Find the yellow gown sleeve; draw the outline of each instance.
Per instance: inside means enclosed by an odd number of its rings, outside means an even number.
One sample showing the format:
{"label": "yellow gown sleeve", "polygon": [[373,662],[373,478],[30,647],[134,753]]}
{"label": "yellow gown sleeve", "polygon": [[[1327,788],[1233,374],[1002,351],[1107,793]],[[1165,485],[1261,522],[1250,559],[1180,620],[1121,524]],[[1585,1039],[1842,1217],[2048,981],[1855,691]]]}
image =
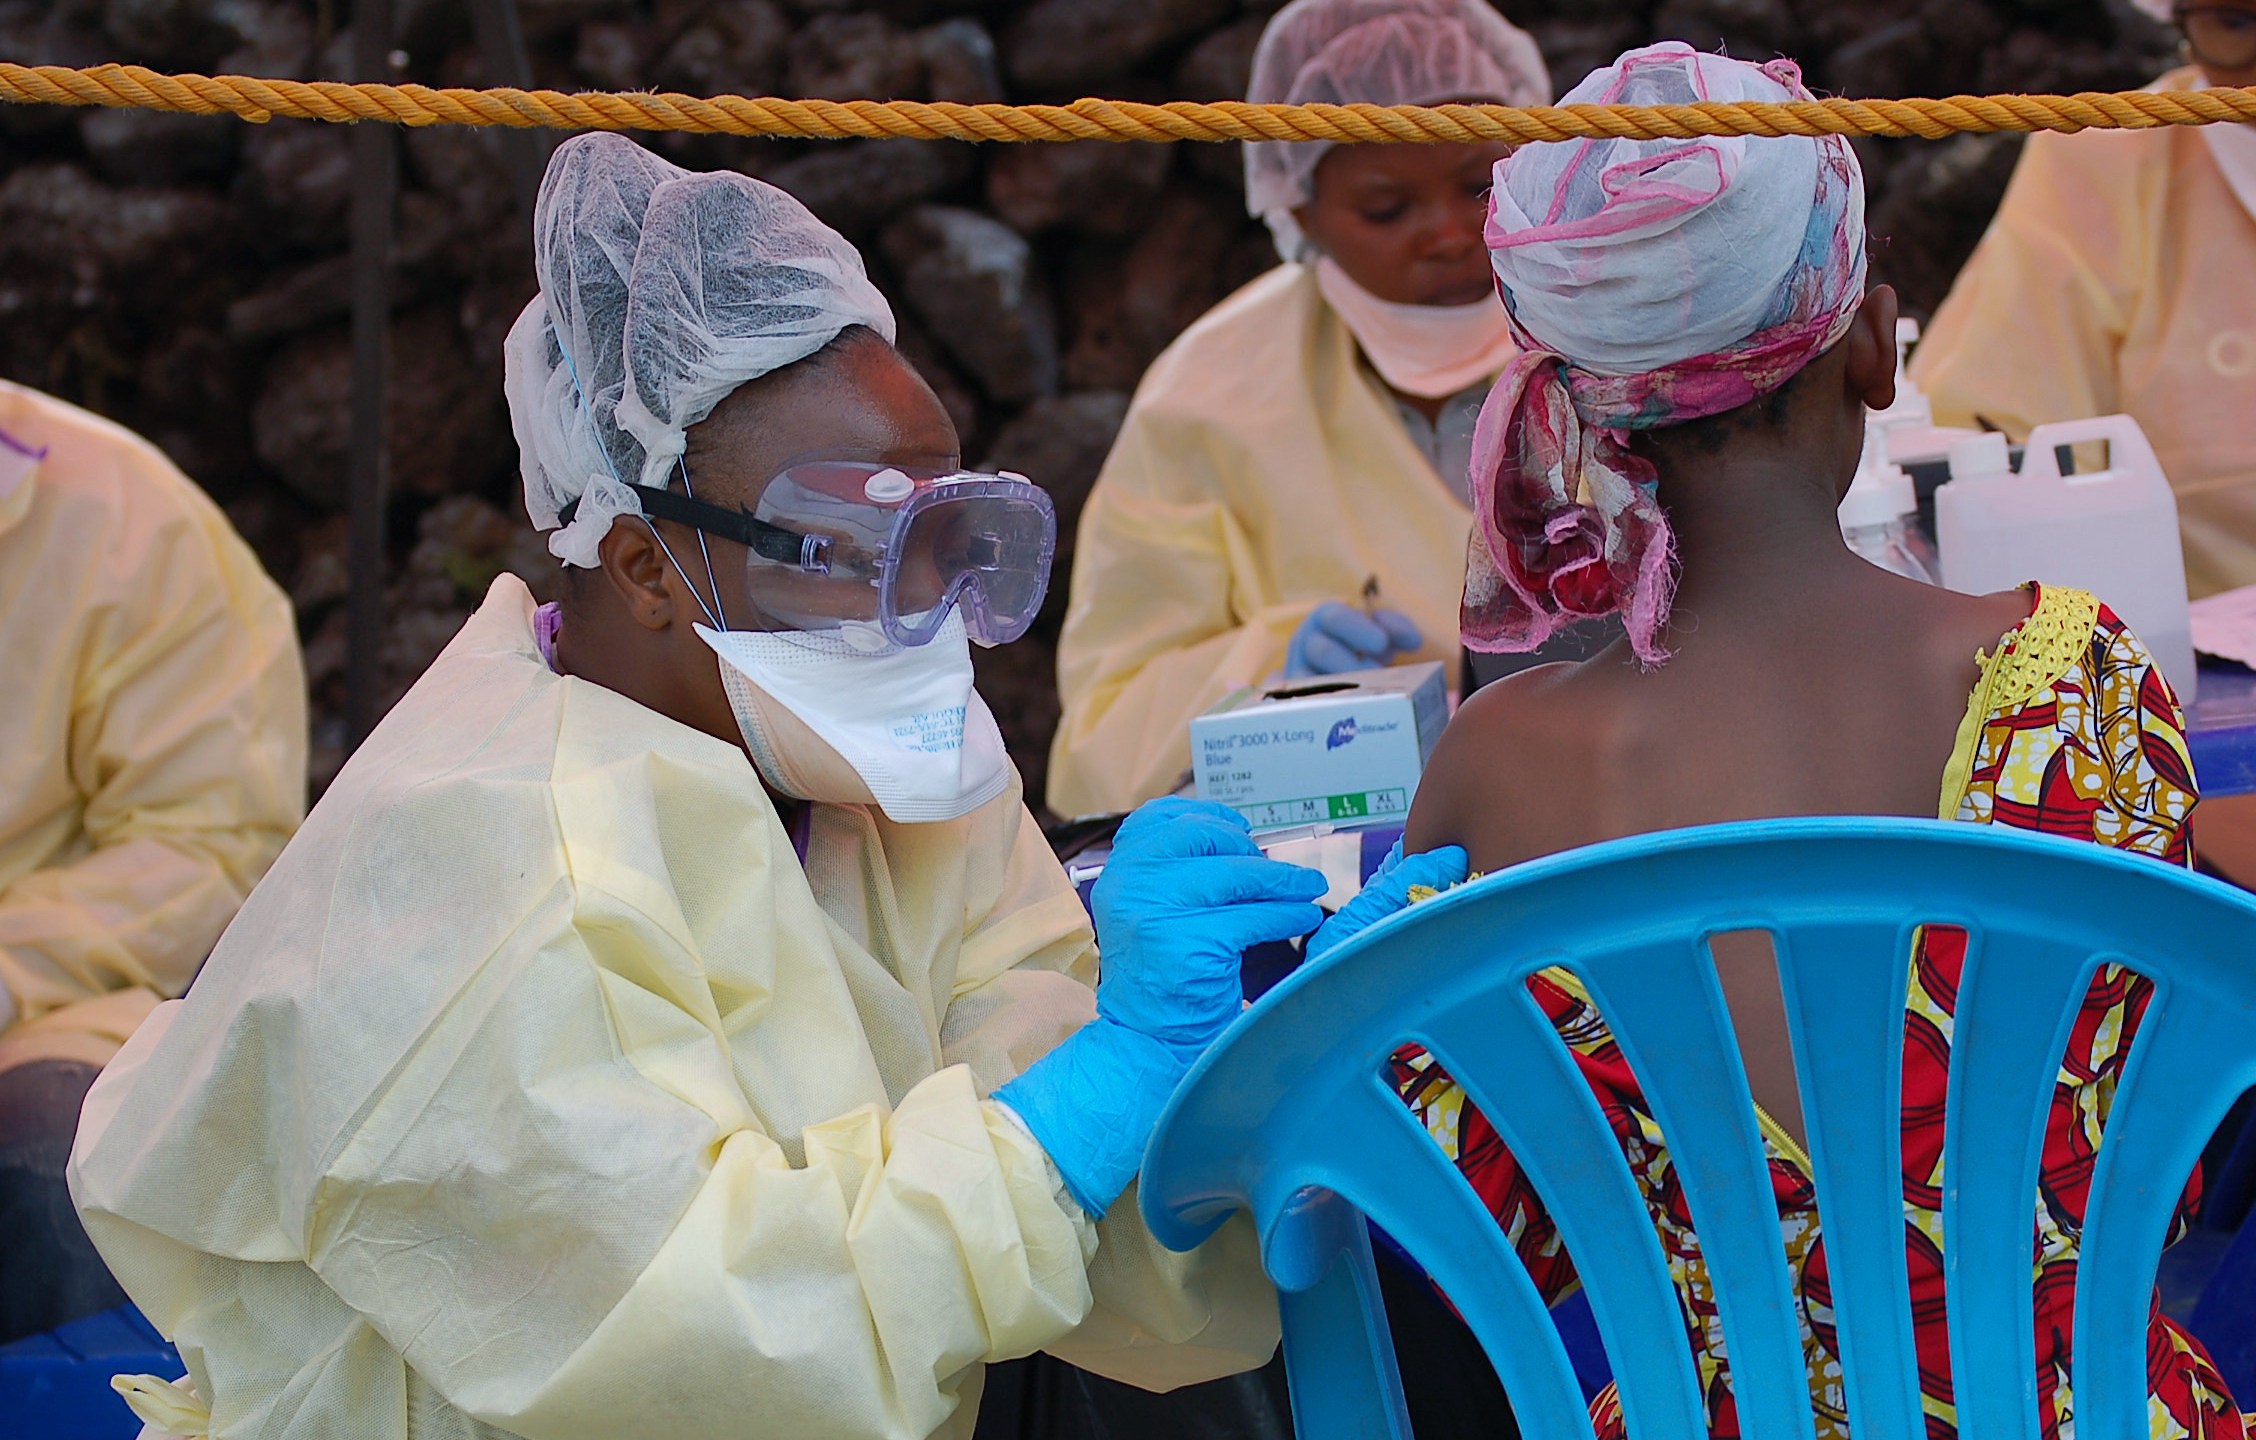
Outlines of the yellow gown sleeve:
{"label": "yellow gown sleeve", "polygon": [[1255,573],[1251,544],[1227,506],[1221,474],[1254,463],[1208,426],[1183,425],[1133,408],[1079,522],[1070,604],[1059,646],[1058,671],[1063,712],[1052,750],[1048,796],[1049,808],[1065,816],[1123,810],[1174,790],[1191,764],[1187,723],[1236,688],[1263,680],[1282,666],[1289,637],[1314,606],[1307,602],[1279,603]]}
{"label": "yellow gown sleeve", "polygon": [[59,581],[52,592],[91,615],[18,617],[23,624],[84,624],[87,640],[74,675],[31,678],[75,687],[68,770],[82,807],[83,849],[69,860],[30,872],[0,893],[0,976],[24,1021],[34,1024],[59,1008],[129,987],[177,996],[303,816],[306,754],[305,682],[289,603],[218,511],[152,448],[119,445],[115,457],[132,503],[85,540],[96,550],[74,558],[89,568],[77,582]]}
{"label": "yellow gown sleeve", "polygon": [[2070,136],[2042,134],[2030,138],[1996,218],[1928,329],[1913,359],[1912,378],[1928,392],[1939,424],[1973,427],[1986,423],[2020,440],[2037,425],[2112,413],[2122,409],[2116,361],[2150,265],[2149,224],[2163,167],[2141,164],[2141,149],[2168,140],[2163,136],[2124,134]]}
{"label": "yellow gown sleeve", "polygon": [[[807,1058],[826,1051],[852,1071],[854,1047],[803,1034],[804,1054],[746,1056],[715,1042],[732,1023],[690,976],[705,974],[627,892],[597,892],[575,852],[571,925],[552,932],[531,916],[419,1039],[316,1187],[305,1248],[312,1271],[453,1405],[524,1440],[602,1440],[732,1432],[753,1416],[763,1437],[918,1437],[960,1430],[979,1364],[1058,1344],[1092,1318],[1098,1283],[1107,1287],[1105,1350],[1183,1349],[1122,1370],[1158,1385],[1256,1365],[1274,1344],[1273,1304],[1242,1266],[1234,1287],[1204,1278],[1205,1258],[1152,1257],[1131,1204],[1093,1228],[1064,1195],[1054,1169],[1021,1124],[984,1096],[974,1066],[1017,1063],[988,1031],[1036,1034],[1066,1011],[1085,1019],[1087,925],[1053,860],[1048,893],[1016,874],[966,944],[966,968],[1021,951],[1023,963],[1002,969],[1010,1004],[947,1019],[947,1063],[889,1104],[865,1103],[790,1134],[765,1119],[787,1085],[830,1089],[841,1077],[803,1072]],[[823,920],[785,889],[774,913],[779,945],[800,954]],[[1041,840],[1028,825],[1013,846],[1027,872]]]}
{"label": "yellow gown sleeve", "polygon": [[[872,1102],[800,1131],[788,1152],[734,1084],[702,1018],[630,979],[641,967],[613,952],[641,938],[628,927],[583,928],[503,968],[554,1000],[527,1004],[476,985],[462,997],[468,1012],[430,1032],[324,1175],[314,1198],[305,1248],[312,1271],[455,1407],[526,1440],[615,1440],[756,1430],[765,1437],[926,1437],[948,1424],[979,1361],[1028,1353],[1071,1329],[1090,1309],[1084,1238],[1055,1197],[1045,1158],[1021,1130],[979,1097],[967,1066],[949,1066],[918,1083],[889,1108]],[[635,1061],[615,1054],[607,1010]]]}

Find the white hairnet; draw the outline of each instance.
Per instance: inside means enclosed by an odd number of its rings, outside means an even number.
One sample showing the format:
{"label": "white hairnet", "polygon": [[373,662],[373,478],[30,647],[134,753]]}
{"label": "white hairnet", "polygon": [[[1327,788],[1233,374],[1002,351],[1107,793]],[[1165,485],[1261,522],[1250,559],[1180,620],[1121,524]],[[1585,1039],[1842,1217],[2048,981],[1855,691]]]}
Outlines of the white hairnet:
{"label": "white hairnet", "polygon": [[738,173],[684,171],[621,136],[590,133],[558,146],[543,178],[533,224],[539,292],[516,321],[505,344],[505,391],[520,452],[527,510],[537,529],[555,529],[566,506],[580,502],[571,522],[549,538],[551,551],[568,564],[593,567],[597,546],[616,515],[641,513],[630,486],[663,487],[692,427],[741,384],[803,359],[855,324],[894,339],[894,318],[853,247],[782,190]]}
{"label": "white hairnet", "polygon": [[[1863,181],[1846,146],[1798,138],[1717,137],[1693,141],[1590,140],[1524,146],[1497,167],[1488,238],[1493,264],[1516,322],[1543,346],[1598,374],[1637,375],[1725,349],[1774,324],[1798,265],[1822,275],[1828,241],[1848,239],[1862,259]],[[1584,80],[1561,103],[1668,105],[1702,101],[1786,101],[1806,96],[1790,67],[1779,73],[1670,42],[1630,53]],[[1854,183],[1826,187],[1831,205],[1820,194],[1827,162],[1846,167]],[[1810,230],[1782,219],[1816,216]]]}
{"label": "white hairnet", "polygon": [[2173,6],[2174,0],[2132,0],[2135,7],[2158,21],[2169,23],[2174,19]]}
{"label": "white hairnet", "polygon": [[[1267,23],[1256,52],[1247,97],[1252,103],[1421,104],[1464,101],[1540,106],[1552,98],[1549,75],[1535,42],[1483,0],[1294,0]],[[1331,147],[1329,142],[1247,142],[1245,149],[1248,212],[1266,221],[1285,259],[1303,259],[1304,239],[1290,212],[1311,201],[1315,169]]]}

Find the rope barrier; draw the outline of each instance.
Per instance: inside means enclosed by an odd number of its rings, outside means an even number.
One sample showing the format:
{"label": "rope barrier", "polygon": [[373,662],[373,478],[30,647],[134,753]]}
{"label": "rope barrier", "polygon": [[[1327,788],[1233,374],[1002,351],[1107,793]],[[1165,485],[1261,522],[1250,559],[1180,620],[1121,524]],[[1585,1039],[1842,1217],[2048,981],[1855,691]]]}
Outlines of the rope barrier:
{"label": "rope barrier", "polygon": [[148,109],[200,115],[228,113],[258,124],[274,118],[595,130],[643,130],[802,138],[917,138],[996,142],[1261,140],[1402,143],[1830,134],[1937,139],[1951,134],[2148,128],[2256,121],[2256,87],[2185,92],[2136,92],[1909,99],[1831,99],[1654,106],[1348,105],[1260,105],[1234,101],[1147,103],[1085,99],[1066,105],[800,100],[644,92],[574,94],[551,90],[441,88],[159,73],[144,67],[112,64],[81,69],[0,62],[0,100],[20,103]]}

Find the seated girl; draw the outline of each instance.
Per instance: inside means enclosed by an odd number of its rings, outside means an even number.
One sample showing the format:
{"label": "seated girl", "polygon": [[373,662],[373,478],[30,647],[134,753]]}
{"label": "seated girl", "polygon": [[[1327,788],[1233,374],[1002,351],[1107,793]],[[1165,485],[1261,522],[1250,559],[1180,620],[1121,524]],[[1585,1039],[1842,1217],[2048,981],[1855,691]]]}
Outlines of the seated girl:
{"label": "seated girl", "polygon": [[[1530,670],[1476,694],[1453,720],[1415,802],[1406,849],[1463,846],[1476,873],[1619,836],[1708,823],[1799,815],[1931,815],[2074,836],[2186,864],[2194,788],[2179,705],[2138,638],[2091,595],[2048,587],[1970,598],[1884,574],[1843,547],[1834,511],[1858,460],[1867,410],[1893,398],[1895,297],[1866,290],[1863,176],[1851,147],[1837,139],[1535,144],[1498,164],[1486,238],[1522,351],[1481,415],[1473,472],[1476,521],[1462,621],[1473,649],[1525,652],[1580,617],[1620,613],[1627,635],[1591,660]],[[2119,969],[2097,977],[2059,1077],[2038,1204],[2037,1326],[2045,1435],[2069,1433],[2071,1285],[2094,1140],[2148,996],[2147,982]],[[1765,1137],[1785,1242],[1798,1283],[1820,1436],[1847,1432],[1790,1049],[1767,952],[1750,955],[1717,947]],[[1943,1312],[1939,1173],[1943,1098],[1964,934],[1941,931],[1923,942],[1906,1013],[1904,1178],[1908,1244],[1930,1434],[1954,1430]],[[1720,1333],[1661,1135],[1603,1020],[1569,974],[1553,970],[1531,982],[1606,1107],[1673,1259],[1715,1435],[1738,1434]],[[1400,1087],[1554,1296],[1573,1285],[1571,1266],[1537,1198],[1476,1109],[1421,1051],[1398,1060]],[[1585,82],[1569,100],[1669,103],[1806,96],[1790,62],[1757,67],[1667,45],[1633,53]],[[2242,1420],[2201,1347],[2157,1315],[2151,1349],[2154,1436],[2241,1437]],[[1601,1440],[1624,1433],[1610,1391],[1593,1407]]]}

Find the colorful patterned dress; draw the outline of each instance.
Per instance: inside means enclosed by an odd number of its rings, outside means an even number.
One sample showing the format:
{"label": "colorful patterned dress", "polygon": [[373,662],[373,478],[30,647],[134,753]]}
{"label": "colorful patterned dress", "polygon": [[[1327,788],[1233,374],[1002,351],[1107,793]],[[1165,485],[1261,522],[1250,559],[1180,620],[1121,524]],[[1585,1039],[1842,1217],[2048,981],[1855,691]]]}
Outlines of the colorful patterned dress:
{"label": "colorful patterned dress", "polygon": [[[2118,618],[2083,591],[2042,589],[2028,618],[1986,656],[1944,780],[1940,816],[2076,837],[2188,865],[2187,821],[2197,799],[2180,708],[2151,656]],[[2096,975],[2058,1077],[2039,1181],[2035,1301],[2043,1431],[2047,1440],[2072,1435],[2069,1336],[2079,1236],[2101,1126],[2150,993],[2150,982],[2112,966]],[[1903,1089],[1904,1196],[1913,1312],[1930,1440],[1955,1437],[1944,1301],[1940,1187],[1945,1085],[1965,933],[1937,928],[1922,935],[1907,1003]],[[1569,972],[1550,969],[1529,982],[1610,1119],[1665,1244],[1716,1437],[1739,1435],[1718,1319],[1682,1191],[1638,1084],[1588,995]],[[1543,1204],[1476,1107],[1424,1051],[1408,1047],[1394,1061],[1398,1089],[1487,1203],[1546,1296],[1555,1300],[1577,1283],[1569,1259]],[[1820,1440],[1844,1440],[1849,1432],[1814,1189],[1806,1154],[1768,1115],[1760,1117],[1798,1305]],[[2153,1440],[2255,1440],[2201,1345],[2156,1312],[2149,1337],[2150,1429]],[[1623,1416],[1610,1386],[1591,1405],[1598,1440],[1626,1440]],[[2197,1176],[2179,1222],[2198,1200]]]}

